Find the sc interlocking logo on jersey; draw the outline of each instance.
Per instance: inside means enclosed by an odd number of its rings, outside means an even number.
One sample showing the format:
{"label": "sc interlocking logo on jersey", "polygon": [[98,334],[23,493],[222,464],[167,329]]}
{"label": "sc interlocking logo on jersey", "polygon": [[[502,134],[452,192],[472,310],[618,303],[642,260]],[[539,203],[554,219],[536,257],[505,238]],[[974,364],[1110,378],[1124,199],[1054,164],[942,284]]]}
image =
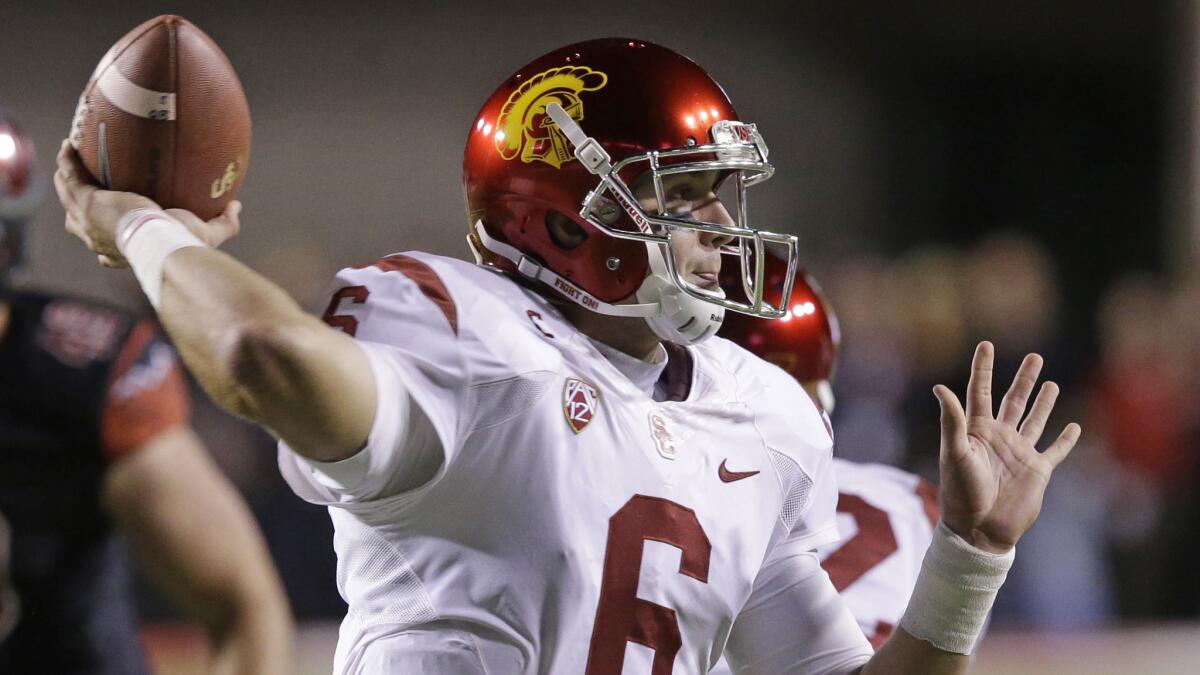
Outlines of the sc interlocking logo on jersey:
{"label": "sc interlocking logo on jersey", "polygon": [[497,150],[506,161],[518,158],[525,163],[541,161],[558,168],[564,163],[574,159],[568,139],[545,111],[550,102],[559,104],[572,119],[579,121],[584,119],[582,92],[596,91],[604,87],[608,80],[606,74],[584,66],[566,66],[547,70],[532,77],[513,92],[502,107],[497,120],[494,140]]}
{"label": "sc interlocking logo on jersey", "polygon": [[568,425],[578,435],[594,418],[598,411],[600,400],[600,393],[593,385],[579,378],[569,377],[565,382],[563,393],[563,409]]}
{"label": "sc interlocking logo on jersey", "polygon": [[676,442],[665,418],[661,413],[654,411],[649,414],[648,419],[650,427],[651,435],[655,442],[657,450],[662,457],[666,459],[674,459],[677,454]]}

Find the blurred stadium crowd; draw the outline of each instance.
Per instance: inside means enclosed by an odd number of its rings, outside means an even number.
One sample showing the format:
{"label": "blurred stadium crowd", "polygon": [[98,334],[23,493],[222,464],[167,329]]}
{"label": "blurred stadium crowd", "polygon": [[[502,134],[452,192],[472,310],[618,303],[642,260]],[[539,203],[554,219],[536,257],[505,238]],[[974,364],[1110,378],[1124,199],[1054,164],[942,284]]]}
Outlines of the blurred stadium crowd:
{"label": "blurred stadium crowd", "polygon": [[963,248],[926,245],[894,259],[858,257],[830,269],[824,281],[840,316],[843,333],[842,368],[837,377],[836,452],[851,460],[893,462],[936,480],[937,436],[931,387],[938,382],[961,388],[968,379],[965,356],[978,339],[992,339],[997,347],[997,383],[1009,381],[1026,352],[1045,354],[1049,378],[1060,383],[1065,397],[1057,416],[1081,421],[1085,432],[1077,453],[1056,478],[1040,520],[1023,541],[1015,567],[999,597],[993,620],[996,627],[1084,629],[1130,620],[1194,617],[1200,609],[1200,593],[1187,566],[1197,552],[1200,523],[1200,412],[1192,398],[1200,388],[1200,278],[1168,279],[1145,273],[1128,273],[1102,289],[1094,324],[1064,321],[1062,282],[1050,251],[1035,238],[1004,231]]}

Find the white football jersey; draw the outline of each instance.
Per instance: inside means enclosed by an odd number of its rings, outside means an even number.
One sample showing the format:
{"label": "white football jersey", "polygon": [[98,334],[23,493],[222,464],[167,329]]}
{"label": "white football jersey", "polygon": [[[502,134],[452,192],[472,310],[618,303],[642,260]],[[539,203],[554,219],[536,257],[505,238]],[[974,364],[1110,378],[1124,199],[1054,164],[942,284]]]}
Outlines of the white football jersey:
{"label": "white football jersey", "polygon": [[[340,273],[326,320],[355,336],[368,356],[379,391],[379,405],[366,448],[350,460],[329,464],[308,461],[281,444],[279,466],[292,488],[305,500],[328,505],[335,528],[339,589],[348,606],[334,663],[337,673],[585,673],[706,674],[724,647],[732,622],[751,595],[759,571],[772,557],[810,550],[837,540],[831,440],[818,412],[791,377],[722,338],[685,348],[672,345],[663,384],[670,400],[657,402],[629,381],[545,299],[493,270],[439,256],[408,252]],[[415,489],[397,490],[391,471],[396,454],[415,443],[424,435],[440,449],[440,466],[431,480]],[[842,641],[841,657],[865,661],[870,647]],[[406,427],[411,399],[429,432]]]}
{"label": "white football jersey", "polygon": [[[865,635],[877,650],[897,626],[906,608],[916,582],[924,556],[931,542],[939,511],[936,488],[918,476],[887,465],[858,463],[835,458],[833,462],[839,493],[837,520],[843,540],[822,546],[818,551],[822,564]],[[732,671],[722,658],[711,675],[730,675]]]}

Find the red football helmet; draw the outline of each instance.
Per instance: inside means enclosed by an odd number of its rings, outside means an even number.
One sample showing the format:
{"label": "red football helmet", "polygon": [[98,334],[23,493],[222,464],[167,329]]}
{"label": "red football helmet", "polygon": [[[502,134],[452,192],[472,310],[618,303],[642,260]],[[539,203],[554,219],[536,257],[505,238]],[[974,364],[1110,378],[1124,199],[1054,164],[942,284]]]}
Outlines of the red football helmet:
{"label": "red football helmet", "polygon": [[[801,270],[798,276],[787,313],[780,320],[765,322],[752,317],[736,315],[727,318],[720,334],[787,371],[815,395],[816,401],[827,411],[833,411],[834,400],[831,384],[835,370],[841,337],[836,315],[814,278]],[[766,263],[766,296],[773,302],[780,298],[786,270],[784,262],[769,256]]]}
{"label": "red football helmet", "polygon": [[19,263],[22,252],[22,223],[37,209],[43,189],[37,178],[35,161],[36,155],[32,140],[0,109],[0,286],[4,285],[7,272]]}
{"label": "red football helmet", "polygon": [[[666,48],[638,40],[611,38],[574,44],[548,53],[518,70],[491,95],[475,119],[466,144],[463,170],[472,250],[480,261],[540,282],[560,296],[603,314],[644,317],[662,339],[695,343],[715,333],[728,309],[769,318],[784,317],[784,306],[763,300],[763,264],[768,246],[784,249],[789,269],[783,284],[784,298],[790,293],[796,257],[796,237],[754,230],[746,226],[745,189],[772,176],[766,145],[754,125],[742,123],[723,89],[697,64]],[[732,237],[721,252],[739,256],[744,301],[729,300],[721,290],[705,290],[688,282],[677,269],[670,248],[674,230],[688,230]],[[663,195],[664,175],[711,171],[736,189],[735,225],[708,223],[668,213]],[[556,212],[580,226],[587,237],[569,247],[553,241],[546,219]],[[649,210],[638,202],[631,187],[640,178],[653,186],[658,208]],[[636,304],[617,304],[634,295]]]}

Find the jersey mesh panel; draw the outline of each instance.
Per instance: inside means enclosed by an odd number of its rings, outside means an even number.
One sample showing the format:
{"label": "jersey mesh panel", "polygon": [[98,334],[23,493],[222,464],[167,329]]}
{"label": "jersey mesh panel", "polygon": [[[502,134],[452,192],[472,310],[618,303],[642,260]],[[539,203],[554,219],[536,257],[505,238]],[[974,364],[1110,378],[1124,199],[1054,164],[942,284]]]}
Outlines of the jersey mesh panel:
{"label": "jersey mesh panel", "polygon": [[350,606],[346,620],[363,627],[379,624],[407,624],[427,622],[437,619],[437,614],[419,579],[403,554],[382,538],[364,528],[355,534],[361,538],[353,548],[356,555],[339,560],[337,582]]}
{"label": "jersey mesh panel", "polygon": [[812,486],[812,480],[794,460],[785,454],[771,449],[770,456],[780,480],[785,497],[780,514],[780,519],[789,531],[792,528],[807,504]]}
{"label": "jersey mesh panel", "polygon": [[557,380],[557,374],[550,371],[534,371],[504,380],[483,383],[472,386],[468,393],[467,407],[468,413],[464,418],[473,422],[467,433],[499,425],[509,421],[530,409],[541,399]]}

